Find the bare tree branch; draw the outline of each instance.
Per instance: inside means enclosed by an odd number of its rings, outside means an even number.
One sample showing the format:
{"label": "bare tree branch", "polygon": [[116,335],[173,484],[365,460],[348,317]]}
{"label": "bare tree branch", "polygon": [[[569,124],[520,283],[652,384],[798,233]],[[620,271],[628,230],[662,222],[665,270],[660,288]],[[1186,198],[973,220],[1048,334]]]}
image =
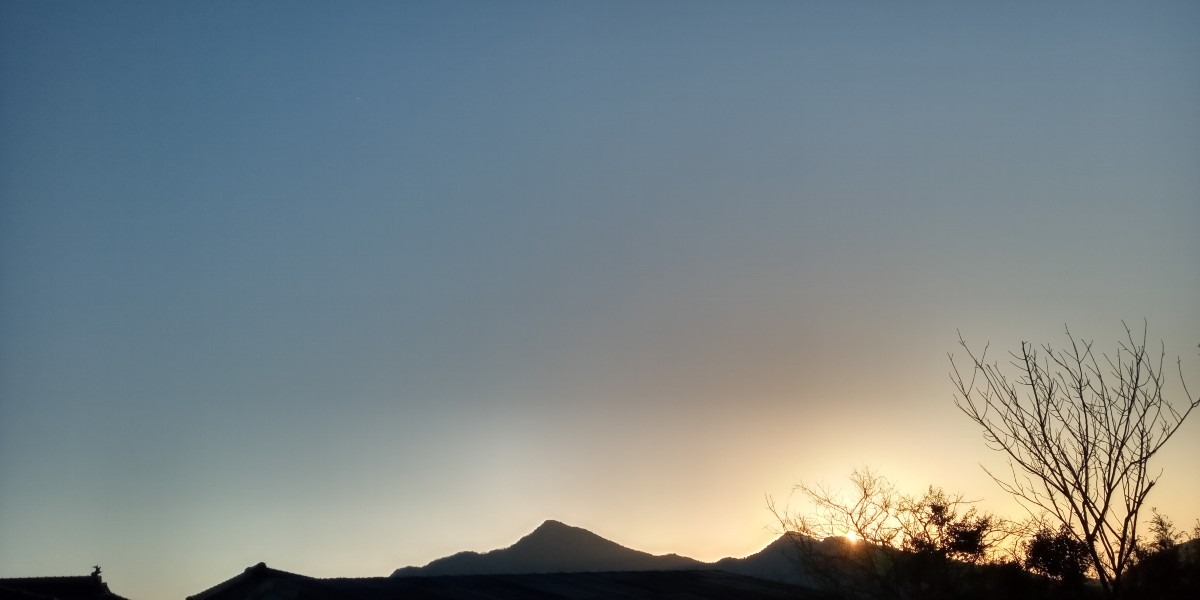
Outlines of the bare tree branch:
{"label": "bare tree branch", "polygon": [[800,484],[796,488],[813,505],[810,512],[792,514],[768,499],[768,504],[791,543],[796,566],[818,587],[846,598],[895,599],[919,599],[958,598],[967,593],[967,581],[977,565],[996,563],[1013,554],[1013,541],[1024,530],[1021,526],[976,510],[974,502],[931,486],[923,495],[902,495],[888,479],[866,468],[851,474],[852,489],[844,491],[821,485]]}
{"label": "bare tree branch", "polygon": [[[959,332],[959,345],[965,350],[971,372],[965,377],[952,353],[950,378],[955,387],[955,406],[981,428],[986,446],[1007,456],[1010,475],[1003,479],[985,468],[988,475],[1032,513],[1044,510],[1088,546],[1092,568],[1107,596],[1119,596],[1122,576],[1136,559],[1138,519],[1147,497],[1161,474],[1149,471],[1149,462],[1200,403],[1183,384],[1186,401],[1178,407],[1163,396],[1165,345],[1156,360],[1147,352],[1145,324],[1139,340],[1129,328],[1114,355],[1095,355],[1092,342],[1079,339],[1066,329],[1068,344],[1062,351],[1023,342],[1008,364],[1018,375],[1010,379],[997,362],[987,360],[988,345],[976,355]],[[1177,360],[1181,381],[1183,363]]]}

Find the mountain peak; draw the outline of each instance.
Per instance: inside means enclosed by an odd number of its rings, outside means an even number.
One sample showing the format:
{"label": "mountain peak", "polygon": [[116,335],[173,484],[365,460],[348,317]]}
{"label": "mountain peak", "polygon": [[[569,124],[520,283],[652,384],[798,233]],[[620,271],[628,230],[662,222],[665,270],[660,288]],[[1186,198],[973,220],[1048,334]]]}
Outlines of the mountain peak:
{"label": "mountain peak", "polygon": [[502,574],[604,571],[635,571],[697,568],[703,564],[689,558],[672,555],[656,556],[622,546],[583,528],[572,526],[553,519],[546,521],[509,547],[481,554],[472,552],[464,553],[436,560],[421,568],[410,567],[396,571],[393,576],[482,574]]}
{"label": "mountain peak", "polygon": [[556,520],[551,519],[545,521],[533,531],[517,541],[514,547],[533,540],[538,540],[544,542],[548,540],[559,540],[565,543],[581,543],[585,540],[590,542],[601,541],[616,545],[614,542],[610,542],[586,529],[569,525]]}
{"label": "mountain peak", "polygon": [[548,530],[575,529],[579,529],[581,528],[574,527],[560,521],[552,519],[547,519],[535,529],[535,531]]}

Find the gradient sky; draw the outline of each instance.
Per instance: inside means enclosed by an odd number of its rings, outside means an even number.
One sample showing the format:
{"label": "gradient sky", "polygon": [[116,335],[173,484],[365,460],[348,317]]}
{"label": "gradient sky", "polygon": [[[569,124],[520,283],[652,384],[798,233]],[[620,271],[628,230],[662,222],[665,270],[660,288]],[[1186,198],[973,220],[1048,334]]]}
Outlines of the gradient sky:
{"label": "gradient sky", "polygon": [[[867,464],[913,489],[936,483],[1014,514],[978,464],[1002,465],[953,406],[947,359],[960,330],[969,341],[1007,351],[1023,340],[1060,343],[1064,324],[1106,349],[1142,319],[1200,385],[1200,3],[503,2],[10,2],[0,3],[0,577],[85,574],[98,562],[115,592],[139,600],[182,599],[259,562],[315,576],[378,576],[460,550],[503,547],[552,517],[639,549],[709,559],[755,552],[773,538],[763,494],[785,499],[796,482],[837,482]],[[1193,419],[1161,456],[1165,476],[1149,501],[1185,526],[1200,515],[1200,418]]]}

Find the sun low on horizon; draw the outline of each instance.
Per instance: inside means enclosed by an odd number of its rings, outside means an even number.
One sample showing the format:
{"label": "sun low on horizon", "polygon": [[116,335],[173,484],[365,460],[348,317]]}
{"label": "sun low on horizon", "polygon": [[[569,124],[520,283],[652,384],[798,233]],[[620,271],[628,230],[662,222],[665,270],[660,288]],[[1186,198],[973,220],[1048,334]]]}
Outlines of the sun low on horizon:
{"label": "sun low on horizon", "polygon": [[[1200,58],[1200,5],[1183,1],[1020,4],[849,2],[265,2],[248,3],[0,2],[0,578],[87,574],[98,563],[114,593],[136,600],[183,599],[259,564],[316,577],[378,577],[458,552],[504,549],[551,518],[636,550],[708,561],[752,555],[780,537],[766,498],[805,511],[798,484],[839,486],[865,465],[913,494],[938,485],[1000,515],[1027,516],[982,470],[1006,466],[955,404],[949,355],[988,344],[999,361],[1023,343],[1063,345],[1065,328],[1109,352],[1142,322],[1193,391],[1200,388],[1200,236]],[[1184,525],[1197,515],[1200,420],[1193,415],[1154,460],[1164,474],[1147,502]],[[1165,394],[1182,398],[1180,378],[1171,365]]]}

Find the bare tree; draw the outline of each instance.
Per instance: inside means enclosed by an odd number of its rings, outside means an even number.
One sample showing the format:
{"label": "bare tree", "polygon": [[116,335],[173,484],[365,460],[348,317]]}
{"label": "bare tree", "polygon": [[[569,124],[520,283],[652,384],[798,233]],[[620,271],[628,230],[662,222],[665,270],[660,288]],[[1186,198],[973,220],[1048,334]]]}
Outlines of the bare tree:
{"label": "bare tree", "polygon": [[892,554],[888,550],[898,545],[902,527],[898,515],[901,499],[891,482],[868,469],[854,471],[850,478],[853,489],[846,493],[821,485],[800,484],[795,487],[812,505],[812,512],[801,514],[778,508],[768,496],[768,507],[775,515],[794,551],[791,556],[798,569],[819,588],[837,593],[843,597],[893,598],[897,596],[891,582],[895,565]]}
{"label": "bare tree", "polygon": [[971,501],[932,486],[922,495],[901,494],[888,479],[868,469],[860,469],[849,476],[853,488],[845,492],[824,486],[798,485],[796,489],[813,505],[809,513],[791,513],[778,507],[768,497],[768,505],[786,532],[792,545],[794,562],[813,584],[847,598],[905,599],[962,598],[973,565],[985,564],[996,556],[996,550],[1009,535],[1005,521],[977,511]]}
{"label": "bare tree", "polygon": [[[1047,513],[1087,546],[1090,564],[1106,596],[1120,596],[1122,576],[1136,560],[1138,518],[1147,496],[1162,474],[1150,472],[1150,460],[1176,432],[1192,410],[1200,404],[1183,385],[1186,401],[1179,408],[1164,396],[1163,350],[1156,359],[1146,351],[1146,327],[1139,342],[1126,325],[1126,341],[1120,343],[1114,356],[1094,354],[1092,341],[1079,340],[1067,329],[1068,346],[1063,351],[1024,342],[1009,364],[1018,373],[1010,378],[997,362],[987,362],[987,347],[975,354],[959,334],[959,342],[969,358],[970,375],[963,374],[951,353],[951,379],[956,388],[955,405],[982,429],[987,446],[1008,456],[1009,473],[1004,478],[989,470],[988,475],[1032,513]],[[1182,381],[1182,364],[1177,361]]]}

